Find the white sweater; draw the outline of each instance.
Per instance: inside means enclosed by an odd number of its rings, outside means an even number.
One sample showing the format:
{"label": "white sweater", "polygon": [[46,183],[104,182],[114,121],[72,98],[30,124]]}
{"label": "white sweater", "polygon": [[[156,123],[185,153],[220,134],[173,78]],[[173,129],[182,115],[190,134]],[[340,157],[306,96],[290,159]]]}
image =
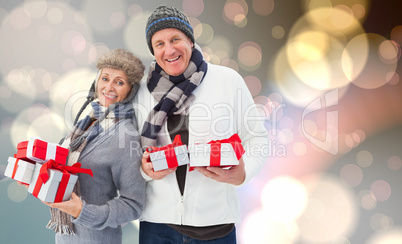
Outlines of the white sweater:
{"label": "white sweater", "polygon": [[[232,69],[208,63],[208,71],[201,84],[193,93],[196,97],[189,110],[189,147],[197,143],[206,143],[210,141],[228,138],[234,133],[238,133],[246,151],[243,157],[246,175],[244,184],[257,174],[263,165],[266,159],[261,151],[267,151],[268,143],[268,135],[263,123],[264,117],[259,114],[254,103],[251,95],[241,76]],[[179,224],[194,226],[207,226],[228,223],[238,223],[240,219],[240,209],[236,186],[230,184],[218,182],[208,178],[195,170],[187,173],[184,193],[182,197],[174,172],[161,180],[153,180],[142,171],[143,176],[147,182],[146,199],[145,208],[139,220],[158,223]],[[134,104],[140,133],[150,110],[155,106],[156,102],[147,89],[145,81],[143,82],[135,99]],[[166,122],[157,138],[158,147],[171,143],[167,128]]]}

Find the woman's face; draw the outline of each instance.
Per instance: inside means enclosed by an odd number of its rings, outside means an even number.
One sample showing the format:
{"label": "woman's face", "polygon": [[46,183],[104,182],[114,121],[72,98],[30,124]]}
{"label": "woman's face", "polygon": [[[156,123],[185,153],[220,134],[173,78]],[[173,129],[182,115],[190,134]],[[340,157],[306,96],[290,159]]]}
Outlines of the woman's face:
{"label": "woman's face", "polygon": [[97,83],[97,96],[101,105],[107,107],[110,105],[123,100],[127,97],[131,89],[131,86],[128,81],[128,78],[125,72],[120,70],[109,68],[103,68]]}
{"label": "woman's face", "polygon": [[177,76],[182,74],[186,70],[190,60],[192,53],[192,49],[194,45],[190,39],[181,31],[177,29],[173,28],[167,28],[169,29],[164,29],[157,32],[153,35],[151,41],[154,52],[155,59],[159,66],[168,74],[172,76]]}

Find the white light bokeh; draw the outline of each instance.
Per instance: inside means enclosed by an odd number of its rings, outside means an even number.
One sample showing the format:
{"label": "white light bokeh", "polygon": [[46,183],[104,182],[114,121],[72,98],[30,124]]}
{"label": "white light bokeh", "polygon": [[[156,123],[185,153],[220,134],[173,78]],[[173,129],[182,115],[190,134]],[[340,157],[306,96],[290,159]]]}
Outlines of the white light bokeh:
{"label": "white light bokeh", "polygon": [[18,185],[16,181],[10,183],[7,188],[7,195],[10,200],[14,202],[21,202],[25,200],[28,194],[27,189],[26,191],[25,187]]}
{"label": "white light bokeh", "polygon": [[400,226],[396,226],[393,228],[385,231],[377,232],[372,233],[368,239],[366,243],[367,244],[398,244],[402,243],[402,227]]}
{"label": "white light bokeh", "polygon": [[297,219],[303,212],[306,206],[308,197],[307,192],[304,186],[297,180],[289,176],[280,176],[282,177],[277,177],[267,182],[264,187],[261,193],[261,201],[263,208],[264,213],[267,217],[276,221],[283,222],[291,222]]}
{"label": "white light bokeh", "polygon": [[328,176],[321,179],[317,182],[312,182],[307,185],[307,188],[309,192],[309,197],[306,209],[304,213],[297,221],[299,228],[301,237],[308,243],[328,243],[341,237],[349,236],[349,234],[353,232],[356,227],[359,214],[354,195],[349,189],[345,187],[337,180]]}

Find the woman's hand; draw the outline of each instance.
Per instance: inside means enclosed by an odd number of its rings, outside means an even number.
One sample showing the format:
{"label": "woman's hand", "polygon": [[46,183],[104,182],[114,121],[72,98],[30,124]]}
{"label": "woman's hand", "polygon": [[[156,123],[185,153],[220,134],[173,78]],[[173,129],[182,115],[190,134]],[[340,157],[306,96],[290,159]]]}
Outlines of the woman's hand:
{"label": "woman's hand", "polygon": [[239,163],[239,165],[232,166],[230,169],[223,169],[220,167],[195,167],[196,170],[201,173],[207,177],[215,180],[219,182],[222,182],[231,184],[235,185],[239,185],[243,183],[245,179],[245,175],[244,162],[242,158],[240,158]]}
{"label": "woman's hand", "polygon": [[71,199],[67,201],[56,203],[50,203],[41,201],[44,203],[44,204],[52,208],[56,208],[63,212],[64,212],[74,217],[75,218],[77,218],[81,212],[83,204],[82,200],[73,192],[71,196]]}
{"label": "woman's hand", "polygon": [[150,160],[150,154],[146,151],[145,151],[142,158],[142,166],[141,164],[142,169],[146,175],[147,174],[150,177],[155,180],[159,180],[162,179],[168,175],[176,170],[176,168],[167,169],[154,172],[152,163]]}

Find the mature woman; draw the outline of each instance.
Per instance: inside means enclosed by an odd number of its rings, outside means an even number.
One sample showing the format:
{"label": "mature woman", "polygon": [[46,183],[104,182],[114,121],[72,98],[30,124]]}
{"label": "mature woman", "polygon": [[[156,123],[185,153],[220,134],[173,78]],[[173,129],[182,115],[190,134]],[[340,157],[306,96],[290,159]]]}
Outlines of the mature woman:
{"label": "mature woman", "polygon": [[[144,72],[144,66],[140,60],[128,51],[118,49],[107,52],[97,61],[98,75],[92,86],[86,101],[75,119],[75,125],[71,133],[63,139],[63,145],[69,147],[70,151],[68,162],[69,166],[79,161],[83,168],[90,168],[93,172],[93,177],[80,173],[76,187],[70,200],[59,203],[44,203],[51,207],[51,219],[47,227],[56,231],[56,243],[122,243],[122,237],[121,224],[138,219],[144,206],[145,190],[145,182],[140,173],[141,157],[140,138],[133,122],[134,112],[132,105],[132,100],[138,90],[139,84]],[[90,102],[92,110],[86,117],[77,123],[81,113]]]}

